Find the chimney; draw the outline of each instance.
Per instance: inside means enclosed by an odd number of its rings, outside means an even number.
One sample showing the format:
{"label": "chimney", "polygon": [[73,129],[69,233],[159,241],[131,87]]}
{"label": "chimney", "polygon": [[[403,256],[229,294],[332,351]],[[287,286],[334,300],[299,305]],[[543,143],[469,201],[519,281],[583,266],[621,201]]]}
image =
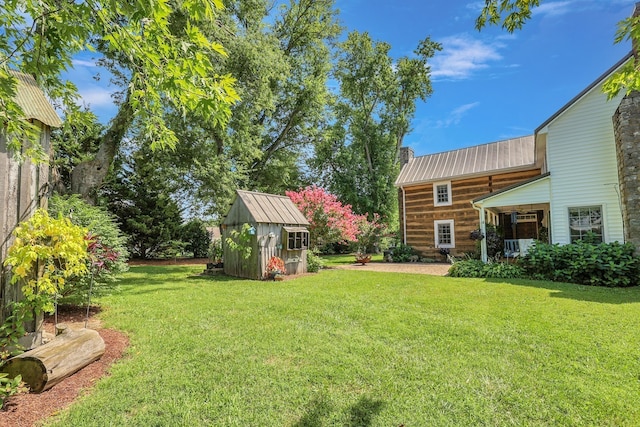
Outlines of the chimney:
{"label": "chimney", "polygon": [[399,157],[400,165],[401,168],[406,164],[410,162],[414,157],[414,150],[409,147],[400,147]]}

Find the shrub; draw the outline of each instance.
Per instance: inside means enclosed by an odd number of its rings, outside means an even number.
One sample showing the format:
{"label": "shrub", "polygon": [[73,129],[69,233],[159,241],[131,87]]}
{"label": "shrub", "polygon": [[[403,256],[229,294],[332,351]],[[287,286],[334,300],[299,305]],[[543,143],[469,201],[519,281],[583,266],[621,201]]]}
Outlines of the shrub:
{"label": "shrub", "polygon": [[[92,257],[86,266],[94,272],[92,293],[96,295],[102,295],[110,293],[117,289],[116,283],[119,275],[128,270],[127,260],[129,256],[127,248],[127,239],[120,230],[114,215],[100,207],[90,205],[75,195],[67,197],[55,195],[49,199],[49,212],[52,217],[62,216],[70,219],[73,224],[87,228],[93,238],[89,246]],[[66,303],[78,303],[87,301],[91,277],[85,276],[83,277],[75,277],[67,281],[63,294]]]}
{"label": "shrub", "polygon": [[549,244],[538,242],[530,248],[527,255],[519,261],[529,276],[533,278],[554,281],[561,281],[587,285],[613,287],[625,287],[637,285],[640,278],[640,259],[634,256],[634,247],[631,243],[622,244],[617,242],[593,244],[581,240],[574,243],[561,246],[557,244]]}
{"label": "shrub", "polygon": [[313,273],[317,272],[324,267],[325,261],[312,250],[307,250],[307,271]]}
{"label": "shrub", "polygon": [[456,261],[449,269],[449,276],[454,277],[485,278],[495,278],[506,279],[521,278],[525,276],[524,270],[519,265],[502,262],[493,262],[485,263],[479,260],[469,259],[471,260]]}
{"label": "shrub", "polygon": [[202,258],[206,257],[211,243],[211,238],[203,221],[198,219],[194,219],[183,225],[182,229],[183,229],[181,238],[186,244],[185,250],[193,253],[193,258]]}
{"label": "shrub", "polygon": [[399,243],[396,247],[392,249],[392,253],[391,255],[393,262],[408,262],[411,256],[415,255],[415,250],[410,246],[405,244]]}

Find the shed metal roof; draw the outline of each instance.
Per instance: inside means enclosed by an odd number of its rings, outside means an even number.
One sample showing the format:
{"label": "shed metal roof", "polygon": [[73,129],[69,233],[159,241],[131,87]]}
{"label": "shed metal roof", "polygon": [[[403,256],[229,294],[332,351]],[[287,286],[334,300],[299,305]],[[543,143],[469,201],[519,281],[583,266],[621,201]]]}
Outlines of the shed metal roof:
{"label": "shed metal roof", "polygon": [[35,119],[51,127],[60,127],[62,123],[59,117],[41,89],[38,86],[34,78],[27,74],[11,70],[11,74],[18,79],[17,91],[15,101],[22,109],[27,119]]}
{"label": "shed metal roof", "polygon": [[289,225],[309,225],[308,221],[289,197],[263,193],[237,190],[237,197],[236,201],[243,203],[248,212],[256,223],[286,224]]}
{"label": "shed metal roof", "polygon": [[434,154],[416,157],[403,166],[395,184],[397,187],[403,186],[482,174],[493,172],[532,168],[535,164],[535,137],[531,135]]}

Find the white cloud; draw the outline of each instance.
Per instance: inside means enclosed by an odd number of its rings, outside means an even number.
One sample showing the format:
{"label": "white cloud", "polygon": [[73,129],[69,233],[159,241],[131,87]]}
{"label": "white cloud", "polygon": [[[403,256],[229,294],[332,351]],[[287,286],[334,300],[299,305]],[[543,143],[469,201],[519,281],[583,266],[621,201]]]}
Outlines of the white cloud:
{"label": "white cloud", "polygon": [[100,107],[114,104],[111,95],[112,93],[106,89],[98,86],[87,86],[89,87],[79,88],[79,93],[82,99],[82,101],[85,105],[93,107]]}
{"label": "white cloud", "polygon": [[75,67],[79,66],[84,67],[90,67],[92,68],[97,66],[95,62],[96,61],[90,61],[78,59],[77,58],[72,60],[72,65]]}
{"label": "white cloud", "polygon": [[497,51],[505,45],[498,42],[488,43],[471,37],[467,35],[456,35],[439,40],[443,46],[443,50],[434,57],[431,62],[432,68],[431,74],[433,78],[464,79],[471,77],[474,72],[489,67],[488,62],[502,60],[502,55]]}
{"label": "white cloud", "polygon": [[452,125],[457,125],[462,119],[468,111],[480,105],[480,101],[466,104],[460,106],[451,111],[446,119],[437,121],[437,127],[441,128],[444,127],[448,127]]}
{"label": "white cloud", "polygon": [[558,16],[563,15],[572,11],[574,9],[570,6],[576,1],[570,0],[565,1],[559,1],[544,3],[537,7],[532,10],[532,14],[535,15],[541,14],[553,16]]}

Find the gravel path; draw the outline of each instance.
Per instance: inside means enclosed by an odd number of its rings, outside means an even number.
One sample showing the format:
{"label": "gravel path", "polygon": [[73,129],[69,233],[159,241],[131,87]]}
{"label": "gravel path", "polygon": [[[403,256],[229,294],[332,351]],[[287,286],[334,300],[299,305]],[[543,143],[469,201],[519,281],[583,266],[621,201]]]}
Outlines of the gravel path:
{"label": "gravel path", "polygon": [[372,262],[365,265],[358,264],[342,265],[334,267],[340,269],[344,269],[369,271],[408,273],[424,274],[445,276],[452,265],[447,263],[388,263]]}

